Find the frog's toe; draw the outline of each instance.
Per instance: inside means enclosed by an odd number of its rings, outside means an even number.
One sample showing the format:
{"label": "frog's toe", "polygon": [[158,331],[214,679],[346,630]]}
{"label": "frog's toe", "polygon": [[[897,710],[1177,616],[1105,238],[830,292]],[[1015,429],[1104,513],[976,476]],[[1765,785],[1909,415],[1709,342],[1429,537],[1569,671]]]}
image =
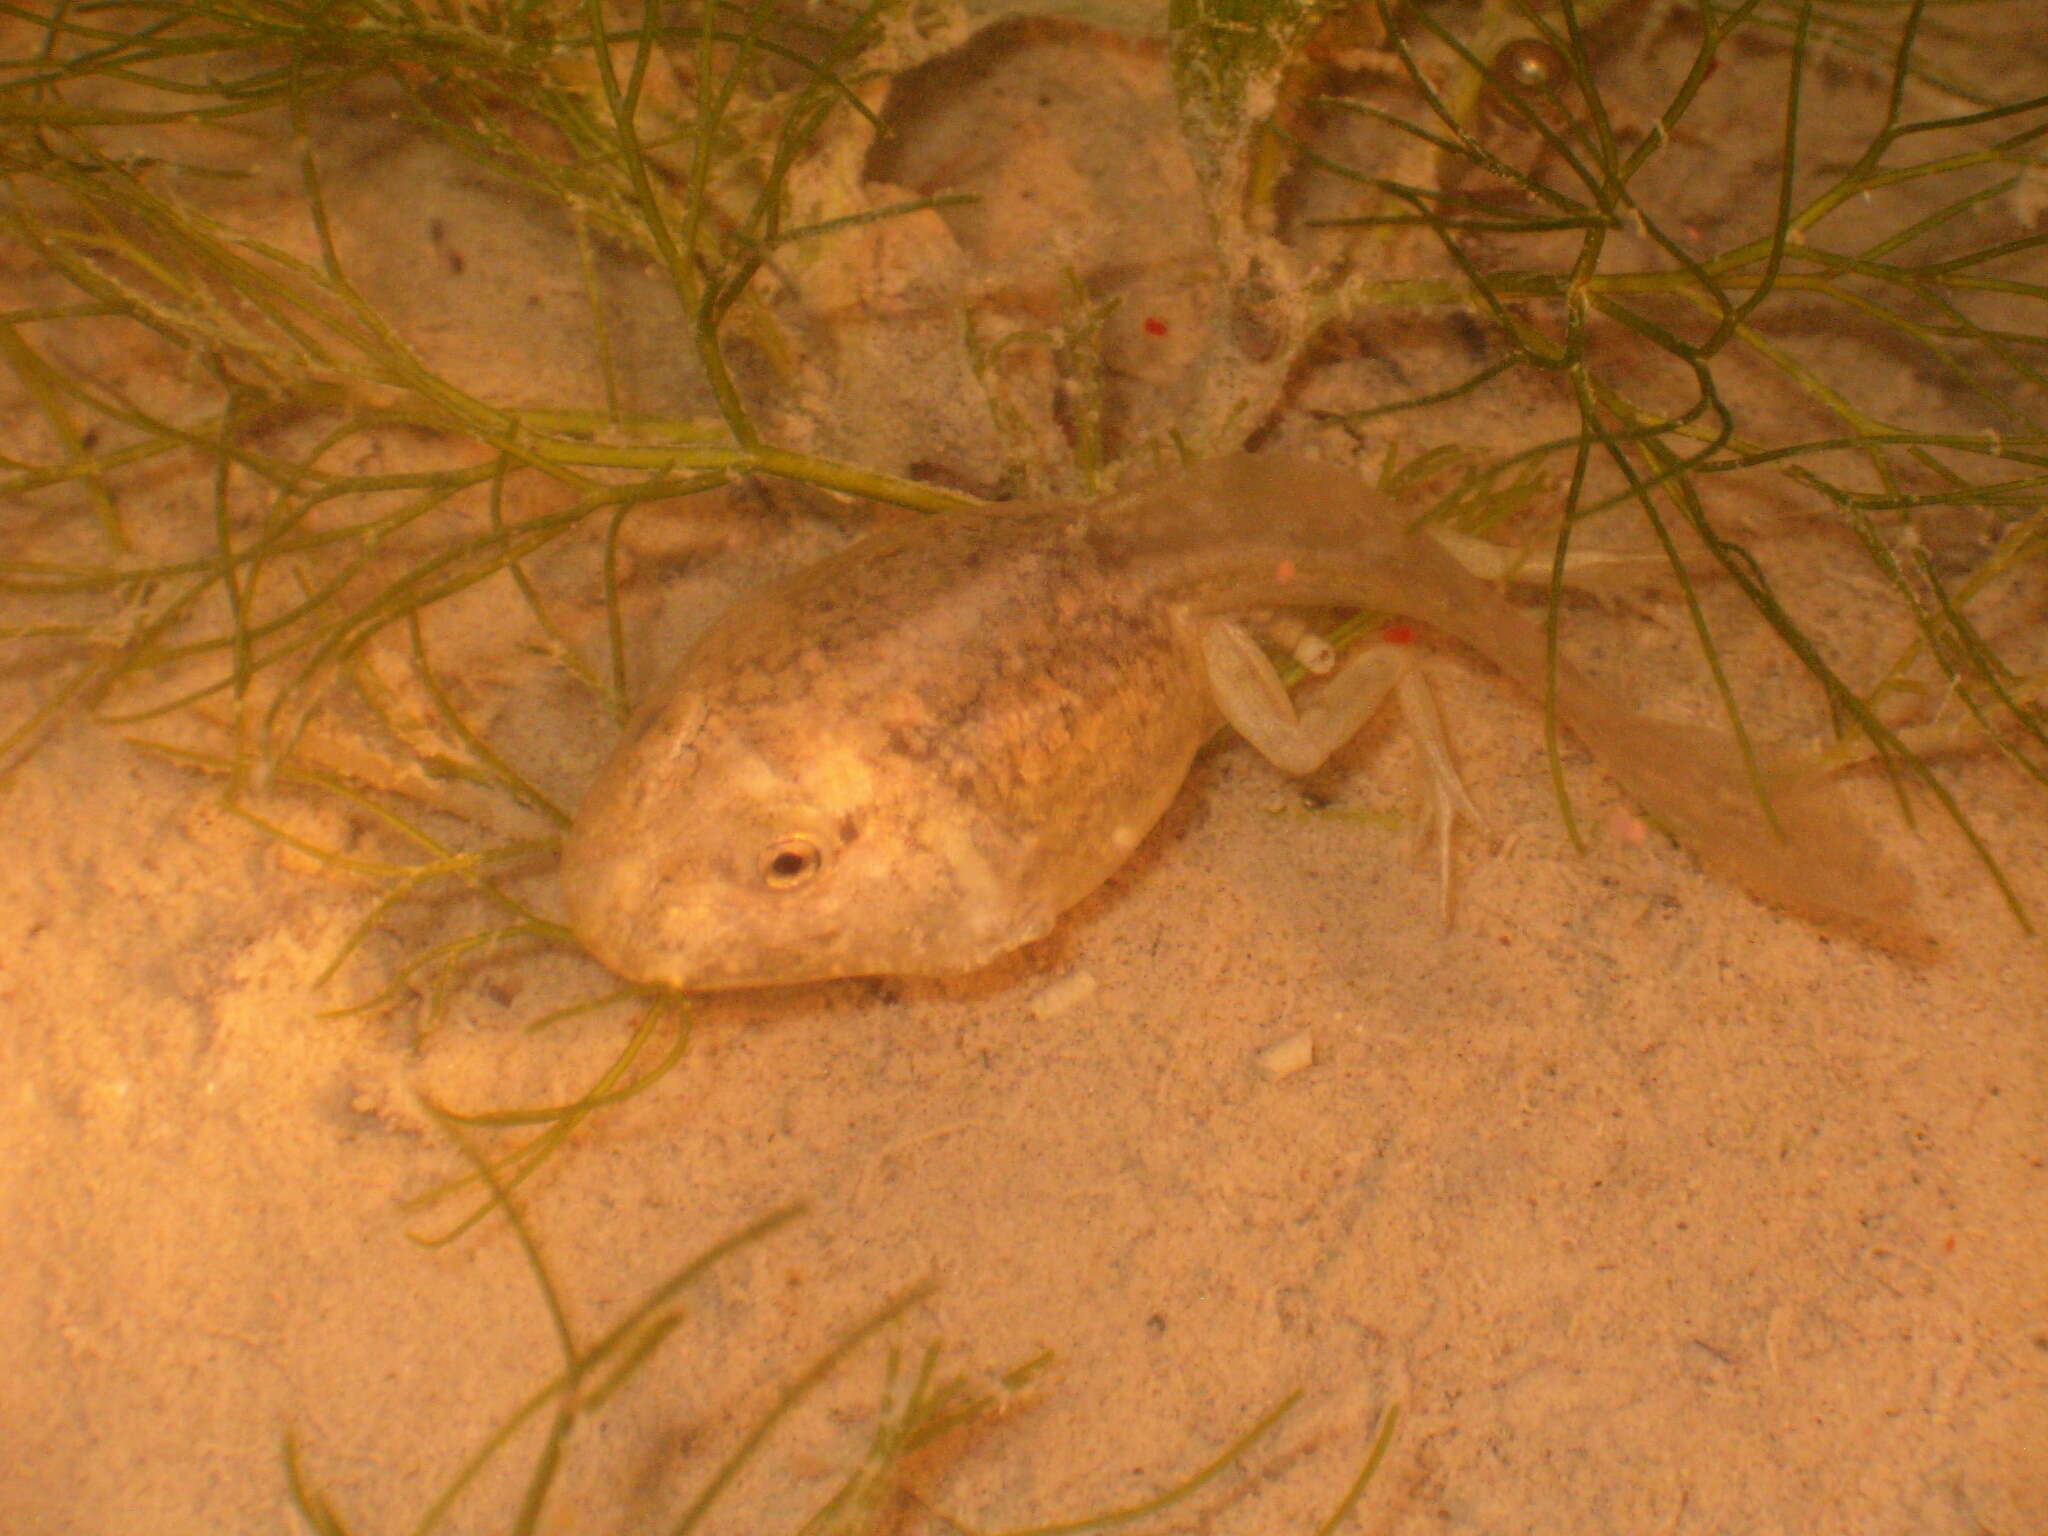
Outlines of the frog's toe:
{"label": "frog's toe", "polygon": [[1422,778],[1424,808],[1419,826],[1423,835],[1433,834],[1438,854],[1441,914],[1446,927],[1450,922],[1452,878],[1451,855],[1453,829],[1461,818],[1490,836],[1486,821],[1468,793],[1452,759],[1440,713],[1419,668],[1411,664],[1403,667],[1395,686],[1406,725],[1415,744]]}

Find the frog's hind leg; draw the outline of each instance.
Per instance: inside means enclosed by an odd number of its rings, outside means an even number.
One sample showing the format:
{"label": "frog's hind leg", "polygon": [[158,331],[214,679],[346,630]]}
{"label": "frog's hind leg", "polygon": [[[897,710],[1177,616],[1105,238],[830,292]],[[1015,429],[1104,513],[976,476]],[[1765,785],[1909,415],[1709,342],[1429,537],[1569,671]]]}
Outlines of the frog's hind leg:
{"label": "frog's hind leg", "polygon": [[1461,815],[1483,829],[1486,823],[1471,800],[1452,762],[1438,710],[1408,648],[1390,644],[1368,645],[1352,653],[1298,707],[1264,650],[1243,626],[1231,620],[1211,618],[1201,626],[1200,643],[1211,691],[1223,716],[1255,749],[1285,772],[1299,776],[1314,772],[1378,710],[1390,693],[1397,695],[1423,767],[1426,825],[1435,829],[1445,914],[1449,906],[1451,829]]}

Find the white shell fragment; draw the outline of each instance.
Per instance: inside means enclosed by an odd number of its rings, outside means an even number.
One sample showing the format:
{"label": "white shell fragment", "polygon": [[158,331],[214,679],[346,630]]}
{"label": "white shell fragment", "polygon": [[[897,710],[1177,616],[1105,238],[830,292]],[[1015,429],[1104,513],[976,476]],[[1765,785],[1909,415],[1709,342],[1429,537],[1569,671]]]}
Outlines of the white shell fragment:
{"label": "white shell fragment", "polygon": [[1313,1031],[1303,1030],[1268,1047],[1259,1053],[1257,1060],[1258,1071],[1268,1082],[1279,1082],[1306,1069],[1314,1063]]}
{"label": "white shell fragment", "polygon": [[1028,1005],[1029,1011],[1035,1019],[1048,1020],[1070,1011],[1092,998],[1098,990],[1098,980],[1088,971],[1076,971],[1049,984],[1034,996]]}

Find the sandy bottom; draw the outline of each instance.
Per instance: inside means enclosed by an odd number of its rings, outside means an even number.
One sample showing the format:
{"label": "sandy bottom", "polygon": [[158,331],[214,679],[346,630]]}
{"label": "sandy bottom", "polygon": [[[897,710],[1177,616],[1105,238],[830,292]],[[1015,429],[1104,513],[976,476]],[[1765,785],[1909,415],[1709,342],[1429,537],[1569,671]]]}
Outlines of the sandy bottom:
{"label": "sandy bottom", "polygon": [[[1447,928],[1433,864],[1398,827],[1304,814],[1297,790],[1236,743],[1212,749],[1140,855],[1043,943],[965,982],[856,982],[702,1000],[682,1062],[649,1091],[593,1120],[520,1195],[576,1338],[588,1343],[711,1243],[791,1200],[807,1211],[688,1290],[676,1334],[577,1434],[544,1530],[666,1530],[792,1378],[889,1297],[928,1279],[938,1288],[845,1362],[729,1486],[700,1530],[794,1531],[861,1456],[892,1342],[980,1385],[1049,1348],[1054,1362],[980,1429],[937,1441],[912,1461],[902,1529],[1019,1529],[1128,1505],[1196,1470],[1288,1393],[1302,1394],[1275,1431],[1159,1528],[1308,1533],[1355,1475],[1380,1412],[1398,1403],[1403,1422],[1354,1529],[1391,1532],[2035,1533],[2048,1526],[2048,971],[1960,840],[1927,806],[1905,827],[1880,779],[1851,776],[1849,793],[1917,877],[1945,958],[1923,970],[1821,935],[1705,878],[1574,752],[1568,776],[1592,848],[1572,849],[1551,803],[1537,710],[1483,667],[1447,652],[1425,662],[1493,839],[1461,837]],[[409,1009],[335,1015],[445,929],[407,908],[328,986],[313,982],[373,897],[223,809],[217,780],[139,751],[120,729],[70,724],[0,790],[9,835],[0,869],[0,1361],[0,1528],[23,1535],[288,1531],[284,1438],[356,1532],[407,1529],[474,1447],[561,1364],[555,1331],[526,1259],[501,1221],[432,1248],[461,1201],[410,1214],[402,1203],[463,1168],[417,1098],[479,1110],[577,1095],[620,1047],[623,1013],[523,1026],[605,985],[595,965],[560,949],[497,959],[424,1036]],[[574,284],[473,179],[417,148],[391,153],[349,207],[366,277],[481,394],[582,387],[549,338],[575,331]],[[839,537],[806,515],[732,499],[632,548],[627,611],[643,658],[770,571],[810,558]],[[607,738],[529,656],[518,596],[499,582],[433,619],[440,654],[542,784],[571,801]],[[1707,719],[1680,616],[1654,604],[1575,613],[1574,645],[1634,699]],[[2023,895],[2048,913],[2048,801],[1993,759],[1943,770]],[[828,449],[894,467],[976,464],[965,416],[925,415],[947,449],[910,450],[919,417],[855,392],[873,411]],[[1368,732],[1316,784],[1346,807],[1400,813],[1409,803],[1411,749],[1391,724]],[[542,578],[592,657],[604,642],[589,541],[553,552]],[[390,847],[338,801],[282,792],[263,802],[281,824],[368,856]],[[529,1430],[470,1494],[451,1529],[505,1530],[537,1441]],[[1816,722],[1788,667],[1733,642],[1762,721],[1786,733]],[[1785,553],[1791,597],[1829,592],[1840,548],[1812,538]],[[1372,357],[1335,363],[1321,390],[1376,388]],[[42,695],[48,676],[11,668],[0,718]],[[1311,1064],[1276,1077],[1261,1053],[1300,1036]],[[1113,66],[1154,102],[1157,64],[1138,51]],[[502,356],[507,294],[522,304],[521,358]],[[432,261],[423,208],[468,260]],[[1159,279],[1158,303],[1189,313],[1185,275]],[[1032,69],[1070,78],[1072,60],[1018,51]],[[182,500],[205,537],[205,470]],[[836,357],[882,345],[848,328]]]}

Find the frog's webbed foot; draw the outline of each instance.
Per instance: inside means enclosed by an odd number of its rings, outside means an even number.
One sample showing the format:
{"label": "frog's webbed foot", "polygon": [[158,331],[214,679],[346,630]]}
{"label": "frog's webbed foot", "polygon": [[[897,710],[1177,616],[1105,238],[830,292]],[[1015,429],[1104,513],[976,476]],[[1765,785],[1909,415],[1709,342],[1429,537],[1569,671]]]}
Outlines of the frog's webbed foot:
{"label": "frog's webbed foot", "polygon": [[1212,694],[1225,719],[1263,755],[1283,771],[1298,776],[1314,772],[1377,711],[1390,692],[1397,695],[1420,758],[1424,780],[1425,826],[1435,830],[1445,915],[1449,908],[1451,831],[1459,816],[1485,827],[1452,762],[1438,711],[1408,648],[1390,644],[1369,645],[1352,652],[1298,708],[1263,648],[1238,622],[1211,618],[1201,628],[1200,641]]}

